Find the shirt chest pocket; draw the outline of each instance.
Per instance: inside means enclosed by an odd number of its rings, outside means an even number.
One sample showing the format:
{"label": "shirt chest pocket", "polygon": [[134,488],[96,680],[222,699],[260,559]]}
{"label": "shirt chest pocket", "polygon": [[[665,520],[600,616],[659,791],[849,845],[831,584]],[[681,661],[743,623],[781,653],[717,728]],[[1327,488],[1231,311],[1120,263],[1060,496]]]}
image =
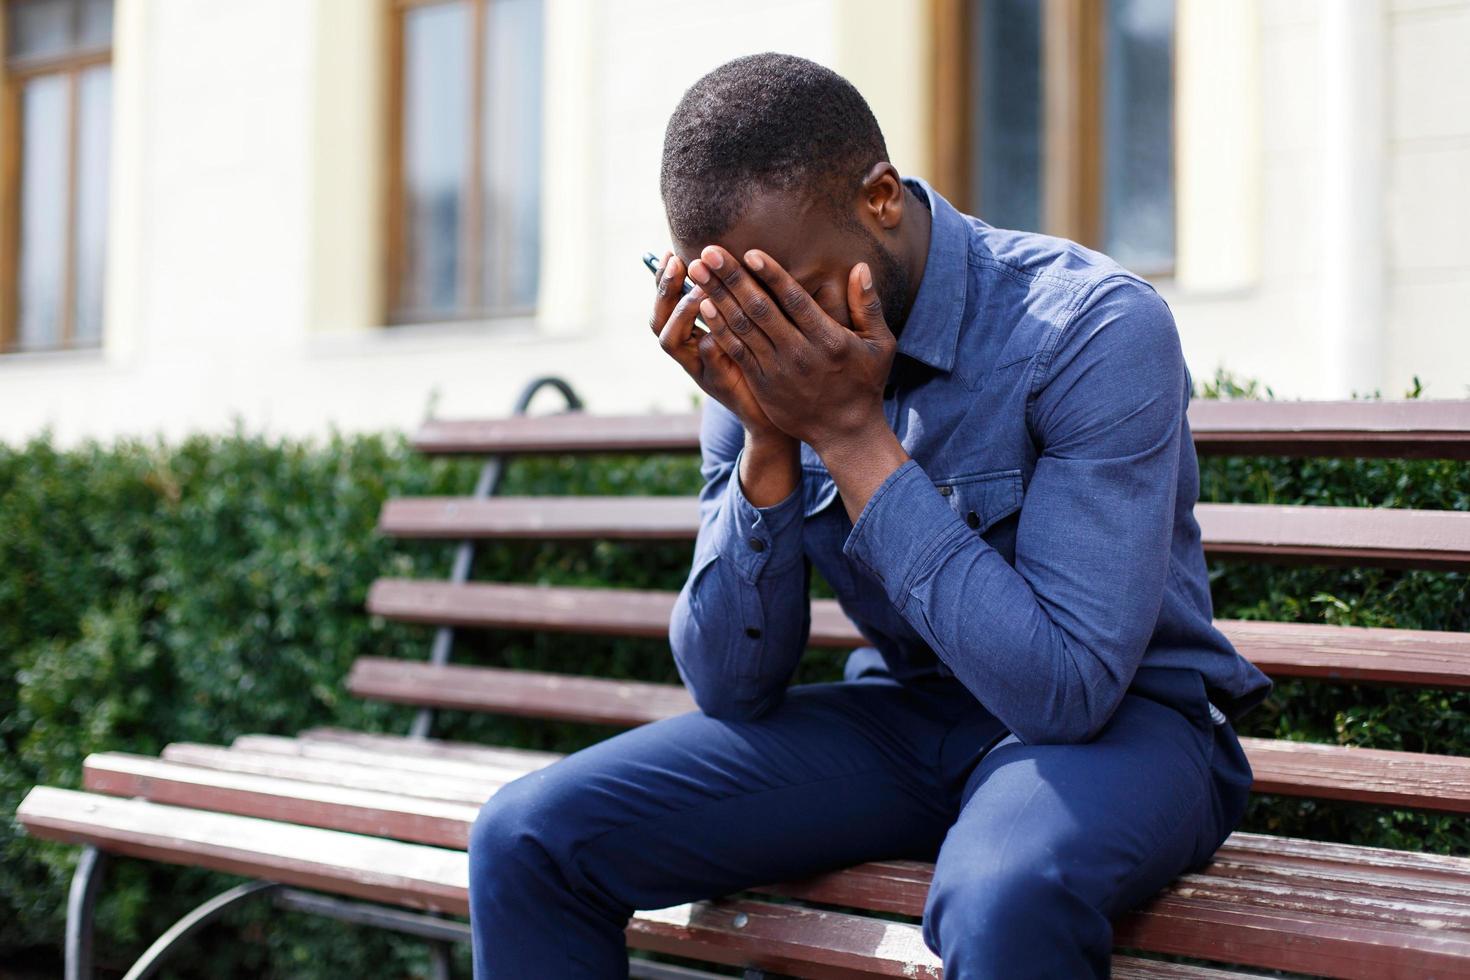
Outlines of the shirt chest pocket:
{"label": "shirt chest pocket", "polygon": [[1024,491],[1021,469],[1008,469],[959,475],[935,480],[935,486],[962,520],[976,532],[986,537],[988,542],[1006,555],[1008,561],[1013,558],[1016,521],[1007,519],[1018,513],[1023,503]]}

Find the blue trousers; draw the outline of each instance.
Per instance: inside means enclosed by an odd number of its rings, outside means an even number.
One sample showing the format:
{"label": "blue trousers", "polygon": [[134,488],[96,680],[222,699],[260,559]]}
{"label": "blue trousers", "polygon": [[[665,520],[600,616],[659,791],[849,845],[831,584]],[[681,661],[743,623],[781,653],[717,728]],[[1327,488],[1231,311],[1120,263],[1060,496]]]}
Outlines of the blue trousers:
{"label": "blue trousers", "polygon": [[1082,744],[1030,745],[1019,742],[953,677],[898,681],[881,669],[835,682],[793,685],[778,708],[754,721],[723,721],[694,710],[616,735],[506,784],[482,807],[469,844],[471,920],[475,978],[623,978],[629,973],[624,929],[633,910],[659,908],[879,859],[910,858],[936,862],[922,925],[923,940],[942,959],[947,978],[1108,976],[1112,944],[1111,919],[1147,899],[1181,873],[1204,864],[1234,827],[1244,809],[1252,775],[1231,726],[1212,724],[1202,680],[1194,670],[1142,670],[1110,722],[1094,740]]}

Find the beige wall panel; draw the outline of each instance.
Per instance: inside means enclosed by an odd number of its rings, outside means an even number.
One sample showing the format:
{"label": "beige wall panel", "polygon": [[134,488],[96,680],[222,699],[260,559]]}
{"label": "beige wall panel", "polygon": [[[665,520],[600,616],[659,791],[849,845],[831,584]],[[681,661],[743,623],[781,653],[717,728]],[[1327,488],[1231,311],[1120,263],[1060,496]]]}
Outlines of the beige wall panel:
{"label": "beige wall panel", "polygon": [[1470,398],[1470,311],[1470,273],[1458,277],[1414,282],[1401,282],[1390,291],[1392,312],[1384,386],[1384,396],[1397,397],[1409,388],[1413,376],[1417,375],[1425,385],[1425,396],[1437,398]]}
{"label": "beige wall panel", "polygon": [[1391,139],[1406,140],[1470,135],[1470,0],[1450,4],[1431,6],[1398,13],[1393,17],[1389,41],[1393,54],[1390,77]]}

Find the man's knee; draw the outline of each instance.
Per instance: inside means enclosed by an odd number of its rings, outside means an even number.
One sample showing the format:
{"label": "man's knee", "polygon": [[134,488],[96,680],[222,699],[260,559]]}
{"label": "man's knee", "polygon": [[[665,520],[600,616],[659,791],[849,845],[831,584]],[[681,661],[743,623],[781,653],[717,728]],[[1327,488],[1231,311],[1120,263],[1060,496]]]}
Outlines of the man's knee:
{"label": "man's knee", "polygon": [[1030,930],[1041,925],[1050,911],[1054,914],[1069,898],[1066,888],[1055,868],[1010,866],[989,870],[964,868],[936,873],[926,899],[924,918],[926,932],[953,924],[955,932],[988,936],[1000,941],[1024,940]]}
{"label": "man's knee", "polygon": [[1044,852],[1013,853],[994,860],[975,855],[973,861],[938,866],[925,903],[922,931],[926,944],[963,976],[1017,976],[1027,973],[1020,964],[1039,964],[1044,951],[1072,962],[1099,960],[1106,963],[1112,935],[1106,917],[1081,896],[1069,880],[1060,859]]}
{"label": "man's knee", "polygon": [[483,892],[496,885],[514,886],[528,875],[544,875],[554,872],[553,840],[549,835],[549,788],[541,772],[531,772],[503,785],[482,806],[471,828],[468,843],[471,892]]}

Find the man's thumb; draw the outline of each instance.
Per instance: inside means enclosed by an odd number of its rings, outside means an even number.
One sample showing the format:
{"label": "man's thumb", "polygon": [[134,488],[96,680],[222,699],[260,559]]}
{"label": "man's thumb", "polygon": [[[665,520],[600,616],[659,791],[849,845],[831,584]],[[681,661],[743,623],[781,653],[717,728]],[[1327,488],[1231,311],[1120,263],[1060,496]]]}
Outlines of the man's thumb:
{"label": "man's thumb", "polygon": [[870,267],[865,261],[853,267],[849,279],[849,309],[854,331],[860,335],[869,336],[879,335],[888,332],[880,297],[874,283]]}

